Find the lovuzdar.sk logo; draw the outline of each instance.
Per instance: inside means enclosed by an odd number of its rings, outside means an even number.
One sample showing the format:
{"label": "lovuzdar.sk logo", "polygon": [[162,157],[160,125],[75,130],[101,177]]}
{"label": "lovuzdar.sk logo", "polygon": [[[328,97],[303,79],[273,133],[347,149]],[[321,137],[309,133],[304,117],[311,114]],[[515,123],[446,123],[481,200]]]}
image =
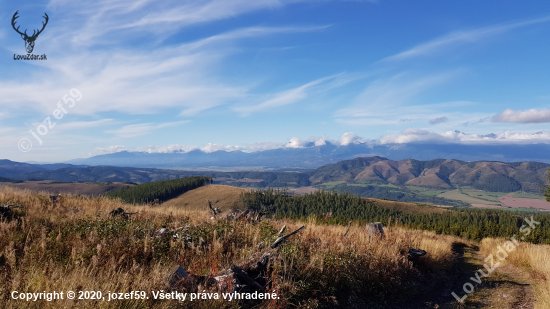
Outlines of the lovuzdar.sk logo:
{"label": "lovuzdar.sk logo", "polygon": [[12,18],[11,24],[13,28],[21,37],[25,42],[25,47],[28,55],[18,55],[14,54],[14,60],[47,60],[46,54],[40,55],[34,55],[32,54],[35,44],[35,42],[38,36],[44,29],[49,21],[49,17],[45,12],[43,18],[46,20],[41,23],[43,24],[42,29],[38,30],[33,30],[33,34],[29,36],[26,29],[24,32],[19,31],[20,26],[16,26],[16,19],[20,17],[18,15],[17,17],[18,11],[16,11]]}

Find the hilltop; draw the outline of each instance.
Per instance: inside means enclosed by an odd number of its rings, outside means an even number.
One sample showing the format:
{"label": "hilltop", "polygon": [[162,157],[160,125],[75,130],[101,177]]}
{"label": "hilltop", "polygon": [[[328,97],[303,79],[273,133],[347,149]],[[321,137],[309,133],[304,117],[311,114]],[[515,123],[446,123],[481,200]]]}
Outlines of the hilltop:
{"label": "hilltop", "polygon": [[207,185],[187,192],[175,198],[169,200],[163,204],[163,206],[170,207],[177,207],[195,210],[208,210],[207,198],[212,202],[216,202],[215,207],[219,208],[223,211],[242,208],[242,204],[240,198],[241,193],[248,191],[248,190],[236,187],[221,185]]}
{"label": "hilltop", "polygon": [[[302,221],[285,218],[274,220],[269,216],[257,221],[251,217],[240,220],[222,219],[213,220],[205,204],[204,198],[220,199],[220,203],[235,202],[244,189],[213,185],[198,187],[160,205],[135,205],[104,197],[93,198],[69,195],[53,204],[46,195],[0,185],[0,204],[20,204],[22,208],[15,209],[0,219],[0,294],[8,295],[13,291],[35,292],[68,290],[93,291],[124,293],[131,291],[146,291],[148,299],[117,301],[116,306],[131,308],[172,308],[177,305],[186,308],[291,308],[302,307],[327,308],[455,308],[458,304],[450,292],[463,296],[462,288],[496,246],[503,243],[505,239],[484,239],[479,245],[463,238],[407,228],[400,219],[384,217],[385,238],[369,238],[364,226],[355,220],[348,231],[346,226],[311,218]],[[536,305],[543,308],[550,303],[547,291],[548,262],[544,257],[550,246],[522,244],[521,251],[511,253],[504,266],[484,280],[466,300],[465,306],[512,308]],[[247,272],[252,272],[260,257],[269,257],[266,271],[258,274],[257,280],[268,279],[266,288],[279,296],[276,300],[244,300],[232,302],[210,299],[182,302],[154,299],[151,291],[207,292],[216,293],[227,288],[214,283],[228,275],[228,270],[237,265]],[[304,224],[305,230],[287,240],[280,249],[262,249],[265,243],[272,243],[283,224],[292,232]],[[55,301],[56,306],[68,308],[96,308],[104,303],[100,300],[64,300]],[[169,286],[167,278],[175,266],[182,266],[189,275],[180,285]],[[413,262],[407,257],[408,248],[424,249],[428,254]],[[136,214],[127,219],[108,215],[117,207]],[[21,303],[2,296],[0,306],[8,308],[20,307]],[[377,201],[397,209],[404,214],[407,203]],[[24,303],[26,308],[41,308],[50,303],[40,301]],[[494,295],[510,295],[508,304]],[[158,234],[160,227],[179,231]],[[439,216],[455,211],[439,209]]]}

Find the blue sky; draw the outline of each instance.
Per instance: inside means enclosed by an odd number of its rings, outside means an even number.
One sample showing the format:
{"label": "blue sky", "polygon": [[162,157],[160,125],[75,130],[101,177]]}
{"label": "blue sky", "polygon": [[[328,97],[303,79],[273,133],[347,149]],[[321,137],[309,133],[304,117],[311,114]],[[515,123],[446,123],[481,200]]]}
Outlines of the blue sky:
{"label": "blue sky", "polygon": [[[160,152],[197,149],[208,151],[241,149],[247,151],[286,147],[301,147],[308,141],[342,143],[373,141],[380,143],[550,143],[550,2],[486,1],[344,1],[316,0],[116,1],[0,1],[0,157],[20,161],[55,162],[124,150]],[[33,55],[48,55],[45,61],[14,60],[14,55],[26,55],[25,43],[9,24],[15,11],[20,11],[17,25],[31,33],[42,26],[44,11],[51,19],[37,39]],[[74,88],[82,92],[82,99],[68,110],[60,120],[53,117],[58,102]],[[41,124],[50,127],[39,142],[29,131],[37,132]],[[21,152],[17,144],[26,137],[25,151],[32,142],[31,151]],[[49,115],[52,124],[43,123]]]}

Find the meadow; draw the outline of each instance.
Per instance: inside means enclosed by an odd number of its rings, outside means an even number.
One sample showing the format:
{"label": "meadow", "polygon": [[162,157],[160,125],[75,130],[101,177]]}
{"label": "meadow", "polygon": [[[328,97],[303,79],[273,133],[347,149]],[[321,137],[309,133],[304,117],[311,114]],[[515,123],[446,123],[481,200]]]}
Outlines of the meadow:
{"label": "meadow", "polygon": [[[51,203],[48,192],[35,192],[0,185],[0,204],[19,204],[23,207],[0,218],[0,307],[7,308],[321,308],[461,308],[450,293],[459,290],[463,284],[461,276],[471,276],[464,266],[464,250],[491,250],[495,247],[490,238],[479,243],[455,236],[407,228],[395,218],[384,221],[385,238],[369,237],[361,220],[354,220],[345,238],[347,227],[319,217],[311,216],[298,219],[278,218],[268,215],[261,220],[245,219],[223,219],[228,214],[245,205],[237,203],[242,200],[243,189],[208,184],[159,205],[129,204],[115,198],[66,195],[57,203]],[[229,301],[221,299],[185,301],[154,299],[153,291],[208,292],[224,292],[221,286],[209,283],[212,278],[224,274],[234,265],[246,265],[254,257],[269,252],[274,255],[264,276],[267,282],[266,291],[275,292],[279,298],[270,300],[245,300]],[[537,308],[548,308],[548,261],[545,257],[549,246],[525,244],[518,258],[506,260],[532,274]],[[29,293],[60,291],[101,291],[105,297],[108,293],[129,293],[133,291],[145,291],[149,298],[136,300],[64,300],[27,302],[10,298],[13,291]],[[379,207],[393,207],[393,211],[438,215],[444,215],[448,210],[417,205],[407,211],[407,204],[388,201],[372,200]],[[184,267],[196,281],[177,288],[170,287],[166,278],[176,266]],[[304,224],[305,230],[291,237],[278,249],[265,248],[277,238],[277,233],[285,225],[290,232]],[[423,249],[428,253],[413,263],[407,259],[408,248]],[[217,201],[222,213],[214,220],[205,200]],[[109,216],[110,212],[118,207],[135,214],[127,218]],[[157,231],[162,228],[174,229],[188,227],[182,232],[167,233],[167,237],[157,237]]]}
{"label": "meadow", "polygon": [[[105,197],[92,198],[68,195],[58,204],[52,204],[45,194],[0,186],[0,203],[21,204],[23,208],[0,220],[0,288],[2,292],[0,308],[41,308],[46,307],[83,308],[165,308],[182,307],[205,308],[240,308],[264,306],[269,308],[314,307],[392,307],[432,289],[437,282],[434,278],[443,277],[454,258],[453,243],[463,240],[456,237],[437,235],[431,232],[410,230],[397,226],[386,227],[386,239],[368,238],[363,226],[353,225],[346,238],[342,238],[346,226],[318,224],[313,219],[305,223],[306,229],[288,241],[277,253],[277,257],[270,267],[270,291],[275,290],[280,298],[276,300],[230,302],[219,300],[184,302],[153,299],[150,291],[169,290],[165,278],[174,265],[180,265],[193,275],[212,277],[233,265],[241,263],[262,250],[257,246],[262,242],[271,243],[282,225],[286,225],[289,230],[297,228],[302,222],[266,219],[261,222],[253,222],[230,220],[212,220],[210,211],[172,205],[146,206],[128,204]],[[69,291],[117,292],[147,291],[150,299],[142,300],[107,302],[99,300],[61,300],[51,303],[14,301],[10,296],[11,291],[30,292]],[[153,233],[161,227],[173,228],[189,225],[188,235],[191,241],[170,237],[156,238]],[[416,267],[407,260],[405,252],[411,247],[425,250],[429,252]],[[137,214],[128,219],[110,217],[108,212],[119,207]],[[215,291],[216,287],[204,285],[191,288],[197,290]]]}

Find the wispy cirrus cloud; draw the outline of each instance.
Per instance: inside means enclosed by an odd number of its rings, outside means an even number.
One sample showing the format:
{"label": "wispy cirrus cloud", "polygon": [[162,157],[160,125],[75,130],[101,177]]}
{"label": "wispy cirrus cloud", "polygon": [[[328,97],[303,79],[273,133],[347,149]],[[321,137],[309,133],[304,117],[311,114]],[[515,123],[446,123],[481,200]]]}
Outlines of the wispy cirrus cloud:
{"label": "wispy cirrus cloud", "polygon": [[127,125],[119,129],[113,130],[108,130],[104,132],[108,133],[113,134],[118,137],[127,138],[131,138],[145,135],[153,132],[154,131],[162,128],[178,126],[190,122],[188,121],[178,121],[176,122],[172,122],[157,124],[147,123]]}
{"label": "wispy cirrus cloud", "polygon": [[431,54],[456,45],[475,42],[485,38],[508,32],[514,29],[531,25],[550,22],[550,15],[549,17],[539,18],[531,20],[519,22],[514,22],[479,28],[467,31],[462,31],[454,32],[418,45],[410,49],[385,58],[381,61],[398,61]]}
{"label": "wispy cirrus cloud", "polygon": [[397,115],[398,109],[412,105],[414,98],[420,94],[434,87],[445,83],[455,78],[462,73],[460,70],[417,77],[410,76],[410,74],[403,73],[395,75],[388,79],[377,79],[368,86],[355,98],[350,106],[336,111],[335,116],[343,121],[343,118],[377,117],[384,116],[391,116],[393,120]]}
{"label": "wispy cirrus cloud", "polygon": [[313,87],[319,85],[337,77],[342,74],[339,74],[315,80],[298,87],[278,93],[274,95],[269,99],[259,104],[248,106],[242,106],[234,107],[233,110],[239,113],[244,116],[247,116],[254,113],[263,111],[287,105],[296,103],[308,97],[308,90]]}
{"label": "wispy cirrus cloud", "polygon": [[521,110],[515,111],[511,109],[507,109],[500,113],[493,116],[492,119],[493,122],[514,123],[545,123],[550,122],[550,109],[539,109]]}

